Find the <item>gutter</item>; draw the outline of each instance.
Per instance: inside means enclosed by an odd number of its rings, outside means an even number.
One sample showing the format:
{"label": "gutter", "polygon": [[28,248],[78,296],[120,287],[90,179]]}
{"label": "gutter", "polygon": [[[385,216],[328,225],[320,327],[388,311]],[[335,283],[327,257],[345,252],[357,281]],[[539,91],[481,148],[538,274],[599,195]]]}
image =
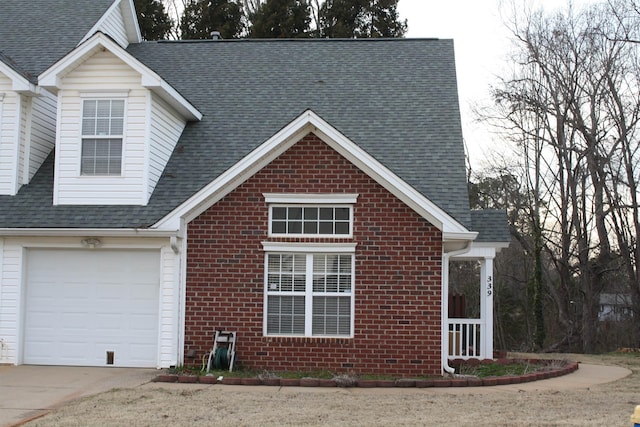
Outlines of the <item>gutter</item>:
{"label": "gutter", "polygon": [[441,320],[442,339],[443,345],[441,353],[442,363],[442,369],[447,373],[451,375],[455,373],[455,369],[448,365],[448,330],[445,330],[447,325],[448,313],[449,266],[449,259],[453,256],[461,255],[470,251],[473,241],[469,240],[462,249],[445,252],[443,257],[442,292],[442,305]]}
{"label": "gutter", "polygon": [[13,236],[28,237],[34,236],[41,237],[83,237],[98,236],[121,237],[173,237],[179,235],[179,230],[140,229],[130,228],[117,229],[101,228],[0,228],[0,237],[9,237]]}

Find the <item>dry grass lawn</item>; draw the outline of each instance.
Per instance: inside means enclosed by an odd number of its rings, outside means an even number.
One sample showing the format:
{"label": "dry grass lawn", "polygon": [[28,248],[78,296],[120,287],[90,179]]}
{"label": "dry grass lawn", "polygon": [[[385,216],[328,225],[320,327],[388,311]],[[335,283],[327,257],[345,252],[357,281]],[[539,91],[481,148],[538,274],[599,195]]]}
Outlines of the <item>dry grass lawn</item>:
{"label": "dry grass lawn", "polygon": [[614,382],[593,386],[589,388],[545,390],[522,386],[445,389],[430,388],[424,389],[293,388],[191,385],[150,383],[133,389],[118,389],[72,402],[56,411],[31,422],[26,426],[205,426],[222,425],[245,426],[299,426],[303,425],[354,426],[595,426],[631,426],[630,417],[636,405],[640,405],[640,354],[630,355],[617,354],[597,356],[575,355],[544,355],[550,358],[575,360],[583,363],[625,367],[633,371],[630,376]]}

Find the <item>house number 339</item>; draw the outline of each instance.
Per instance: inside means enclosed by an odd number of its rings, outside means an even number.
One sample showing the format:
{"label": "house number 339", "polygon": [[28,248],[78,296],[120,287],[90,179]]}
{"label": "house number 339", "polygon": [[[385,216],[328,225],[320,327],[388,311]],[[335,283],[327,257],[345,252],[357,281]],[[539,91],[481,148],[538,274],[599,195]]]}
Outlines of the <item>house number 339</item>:
{"label": "house number 339", "polygon": [[492,276],[488,276],[487,279],[487,296],[491,296],[493,292],[493,287]]}

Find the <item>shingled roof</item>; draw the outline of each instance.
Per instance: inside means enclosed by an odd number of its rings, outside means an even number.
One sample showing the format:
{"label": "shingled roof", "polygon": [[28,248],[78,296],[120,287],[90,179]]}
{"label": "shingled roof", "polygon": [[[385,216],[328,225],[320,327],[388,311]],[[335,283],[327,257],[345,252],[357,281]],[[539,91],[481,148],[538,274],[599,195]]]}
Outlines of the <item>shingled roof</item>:
{"label": "shingled roof", "polygon": [[29,185],[23,186],[17,196],[0,196],[0,227],[62,227],[137,228],[150,226],[245,156],[306,110],[314,112],[466,227],[471,227],[452,41],[431,39],[362,39],[354,40],[322,39],[318,40],[231,40],[180,42],[148,42],[129,45],[128,52],[159,74],[204,114],[202,121],[188,124],[147,206],[52,206],[53,158],[48,159]]}
{"label": "shingled roof", "polygon": [[34,84],[38,75],[77,46],[77,45],[114,2],[114,0],[91,0],[91,7],[80,6],[77,0],[29,0],[28,8],[23,0],[0,0],[0,54],[0,60],[18,71]]}
{"label": "shingled roof", "polygon": [[472,230],[478,232],[478,235],[475,242],[510,242],[511,238],[508,226],[508,218],[505,210],[500,210],[487,209],[483,210],[471,210],[472,226]]}

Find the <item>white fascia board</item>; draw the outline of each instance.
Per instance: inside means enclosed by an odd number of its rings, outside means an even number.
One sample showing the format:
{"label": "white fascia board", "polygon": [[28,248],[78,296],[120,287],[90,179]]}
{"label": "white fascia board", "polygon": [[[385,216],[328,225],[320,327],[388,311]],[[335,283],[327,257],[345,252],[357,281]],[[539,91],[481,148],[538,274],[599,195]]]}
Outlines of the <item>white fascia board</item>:
{"label": "white fascia board", "polygon": [[484,259],[491,258],[491,259],[495,257],[497,252],[499,249],[498,247],[485,244],[478,244],[474,242],[471,246],[470,250],[463,254],[456,256],[452,256],[451,259],[454,260],[464,261],[465,260],[475,260],[483,258]]}
{"label": "white fascia board", "polygon": [[482,251],[483,250],[491,250],[497,253],[504,249],[508,248],[510,244],[509,242],[480,242],[482,243],[473,242],[472,248]]}
{"label": "white fascia board", "polygon": [[156,229],[133,229],[129,228],[115,229],[93,228],[0,228],[0,237],[30,237],[34,236],[41,237],[91,237],[95,236],[100,237],[172,237],[177,236],[178,230]]}
{"label": "white fascia board", "polygon": [[473,246],[477,248],[488,248],[503,249],[509,247],[510,243],[508,242],[475,242],[474,241]]}
{"label": "white fascia board", "polygon": [[198,110],[181,95],[168,83],[159,76],[153,72],[146,74],[142,74],[141,84],[145,87],[156,93],[184,117],[188,121],[202,120],[202,113]]}
{"label": "white fascia board", "polygon": [[336,205],[343,204],[355,204],[359,194],[351,194],[343,193],[329,194],[315,193],[311,194],[289,193],[264,193],[263,195],[267,204],[332,204]]}
{"label": "white fascia board", "polygon": [[131,55],[112,39],[98,31],[91,38],[54,64],[39,76],[39,85],[54,92],[61,88],[61,78],[67,71],[73,69],[100,49],[106,49],[141,75],[141,85],[157,93],[183,115],[186,120],[201,120],[202,114],[170,85],[156,73]]}
{"label": "white fascia board", "polygon": [[470,232],[468,231],[463,233],[459,232],[443,232],[443,252],[451,256],[456,253],[468,251],[472,243],[477,238],[478,232]]}
{"label": "white fascia board", "polygon": [[12,82],[12,90],[16,92],[21,93],[28,95],[38,95],[40,91],[39,87],[31,82],[25,77],[9,66],[3,62],[0,62],[0,73],[8,77]]}
{"label": "white fascia board", "polygon": [[252,152],[157,223],[153,227],[179,226],[181,218],[190,221],[249,178],[259,170],[289,148],[310,131],[397,197],[432,224],[445,233],[452,233],[456,236],[464,237],[464,240],[473,240],[478,234],[469,231],[445,212],[401,179],[312,111],[307,110]]}
{"label": "white fascia board", "polygon": [[308,111],[312,123],[316,129],[315,134],[331,147],[372,178],[399,199],[432,224],[445,233],[458,233],[467,234],[467,240],[470,236],[468,230],[444,211],[382,164],[313,112]]}
{"label": "white fascia board", "polygon": [[[112,4],[102,16],[85,35],[78,44],[79,46],[86,40],[92,37],[113,12],[116,8],[121,7],[122,14],[125,22],[124,22],[127,33],[127,39],[129,43],[140,43],[142,39],[133,2],[133,0],[115,0]],[[123,46],[121,47],[125,48],[128,46]]]}
{"label": "white fascia board", "polygon": [[191,221],[215,203],[228,194],[292,146],[301,138],[314,129],[306,121],[303,114],[281,130],[234,165],[163,218],[152,227],[157,228],[171,228],[178,227]]}
{"label": "white fascia board", "polygon": [[445,231],[443,234],[443,239],[444,241],[475,240],[479,233],[470,231],[460,232],[449,232]]}

